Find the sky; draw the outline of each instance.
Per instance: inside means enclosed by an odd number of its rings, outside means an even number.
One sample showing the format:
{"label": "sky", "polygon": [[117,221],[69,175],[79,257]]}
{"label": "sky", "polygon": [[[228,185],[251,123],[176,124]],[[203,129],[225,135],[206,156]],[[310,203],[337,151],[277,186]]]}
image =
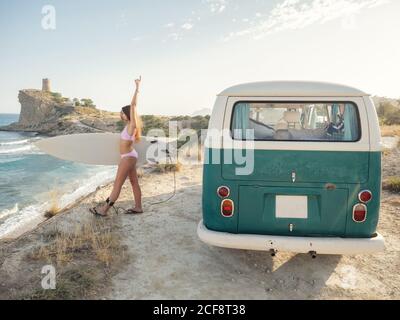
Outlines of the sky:
{"label": "sky", "polygon": [[41,89],[41,78],[50,78],[53,92],[61,92],[65,97],[91,98],[99,108],[118,112],[122,106],[129,104],[134,90],[134,78],[142,75],[142,86],[138,107],[141,114],[187,115],[204,108],[212,108],[216,95],[226,87],[245,82],[279,80],[306,80],[336,82],[356,87],[374,95],[400,98],[400,18],[400,1],[396,0],[161,0],[138,1],[133,0],[46,0],[0,0],[0,113],[19,113],[18,90],[28,88]]}

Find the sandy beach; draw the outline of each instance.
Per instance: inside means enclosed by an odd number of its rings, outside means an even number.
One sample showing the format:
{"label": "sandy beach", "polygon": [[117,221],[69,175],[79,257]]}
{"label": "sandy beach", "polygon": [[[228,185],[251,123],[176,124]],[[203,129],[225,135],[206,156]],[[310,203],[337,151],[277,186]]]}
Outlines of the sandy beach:
{"label": "sandy beach", "polygon": [[[146,173],[140,178],[143,191],[145,214],[133,216],[112,213],[109,218],[96,218],[87,211],[89,207],[107,197],[111,189],[111,185],[104,186],[71,208],[51,219],[33,232],[13,241],[2,244],[0,255],[0,298],[52,299],[56,298],[79,299],[299,299],[400,299],[400,293],[400,241],[398,233],[400,218],[400,195],[383,191],[381,217],[378,230],[385,237],[387,249],[383,254],[353,256],[320,256],[312,260],[309,255],[280,252],[273,258],[266,252],[224,249],[208,246],[199,240],[196,233],[197,224],[201,218],[201,188],[202,166],[183,166],[176,174],[177,189],[175,197],[163,204],[152,204],[169,198],[173,190],[173,173]],[[60,289],[44,291],[40,287],[42,265],[50,263],[56,267]],[[400,173],[400,168],[397,163],[400,151],[395,148],[386,158],[385,172]],[[75,232],[83,226],[90,226],[90,232],[84,232],[89,244],[75,238],[73,246],[68,247],[65,235]],[[131,187],[127,181],[116,206],[126,208],[133,206]],[[100,239],[103,230],[107,236]],[[98,241],[92,239],[98,233]],[[102,245],[91,246],[95,242]],[[80,246],[74,243],[81,241]]]}

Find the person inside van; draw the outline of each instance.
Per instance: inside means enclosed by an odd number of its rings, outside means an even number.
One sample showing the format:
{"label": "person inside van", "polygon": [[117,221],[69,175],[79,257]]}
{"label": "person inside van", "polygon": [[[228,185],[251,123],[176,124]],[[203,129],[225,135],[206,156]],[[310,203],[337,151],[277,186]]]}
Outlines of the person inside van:
{"label": "person inside van", "polygon": [[326,130],[327,135],[330,136],[334,135],[335,134],[339,134],[344,133],[344,110],[345,106],[344,105],[340,105],[339,108],[339,112],[336,116],[335,121],[335,123],[331,122],[327,125]]}

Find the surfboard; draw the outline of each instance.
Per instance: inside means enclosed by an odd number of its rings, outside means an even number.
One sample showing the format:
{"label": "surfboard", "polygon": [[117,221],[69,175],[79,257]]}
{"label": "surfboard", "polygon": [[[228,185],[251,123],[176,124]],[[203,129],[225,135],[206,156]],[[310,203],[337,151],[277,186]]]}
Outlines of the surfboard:
{"label": "surfboard", "polygon": [[[45,153],[60,159],[92,165],[118,165],[121,159],[119,150],[120,134],[116,133],[86,133],[82,134],[76,134],[59,136],[43,139],[34,143],[37,147]],[[165,146],[165,142],[157,140],[157,138],[143,136],[140,141],[134,143],[134,148],[138,153],[137,166],[141,166],[150,161],[158,161],[153,157],[149,156],[148,150],[153,144],[155,148],[164,149],[160,144]],[[162,157],[159,151],[157,156]]]}

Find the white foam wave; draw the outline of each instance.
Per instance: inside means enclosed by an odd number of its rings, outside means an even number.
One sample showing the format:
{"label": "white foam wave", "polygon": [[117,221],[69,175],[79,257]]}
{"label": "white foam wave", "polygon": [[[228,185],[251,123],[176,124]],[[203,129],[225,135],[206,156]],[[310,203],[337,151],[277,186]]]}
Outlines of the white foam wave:
{"label": "white foam wave", "polygon": [[6,149],[0,150],[0,154],[8,154],[23,153],[27,151],[28,151],[32,150],[32,146],[28,145],[29,146],[19,147],[21,148]]}
{"label": "white foam wave", "polygon": [[48,205],[47,203],[40,205],[33,205],[23,208],[25,209],[20,210],[12,215],[7,219],[0,225],[0,238],[4,237],[18,231],[22,233],[29,230],[28,225],[33,227],[39,224],[40,222],[45,220],[43,214],[45,210]]}
{"label": "white foam wave", "polygon": [[0,219],[6,218],[7,217],[18,212],[18,203],[16,203],[13,208],[9,209],[6,209],[0,212]]}
{"label": "white foam wave", "polygon": [[33,145],[26,145],[26,146],[14,148],[5,148],[1,149],[0,147],[0,154],[9,155],[14,155],[18,154],[22,155],[31,154],[43,154],[38,148]]}
{"label": "white foam wave", "polygon": [[[12,214],[9,214],[7,219],[0,226],[0,238],[6,237],[11,234],[21,233],[33,229],[40,223],[45,220],[44,215],[45,211],[52,205],[52,201],[49,200],[41,204],[32,205],[19,210],[16,207],[16,211]],[[95,191],[98,186],[111,182],[115,175],[115,168],[109,169],[96,173],[94,176],[85,181],[71,193],[62,195],[57,204],[59,208],[63,209],[67,207],[83,197]]]}
{"label": "white foam wave", "polygon": [[29,139],[25,139],[23,140],[19,140],[15,141],[5,142],[0,143],[0,146],[5,146],[18,145],[25,144],[29,143],[30,140]]}
{"label": "white foam wave", "polygon": [[83,183],[71,193],[63,195],[60,199],[59,204],[60,207],[64,208],[69,205],[81,198],[95,191],[98,186],[111,182],[115,176],[115,169],[109,169],[96,173],[95,175],[87,180]]}

